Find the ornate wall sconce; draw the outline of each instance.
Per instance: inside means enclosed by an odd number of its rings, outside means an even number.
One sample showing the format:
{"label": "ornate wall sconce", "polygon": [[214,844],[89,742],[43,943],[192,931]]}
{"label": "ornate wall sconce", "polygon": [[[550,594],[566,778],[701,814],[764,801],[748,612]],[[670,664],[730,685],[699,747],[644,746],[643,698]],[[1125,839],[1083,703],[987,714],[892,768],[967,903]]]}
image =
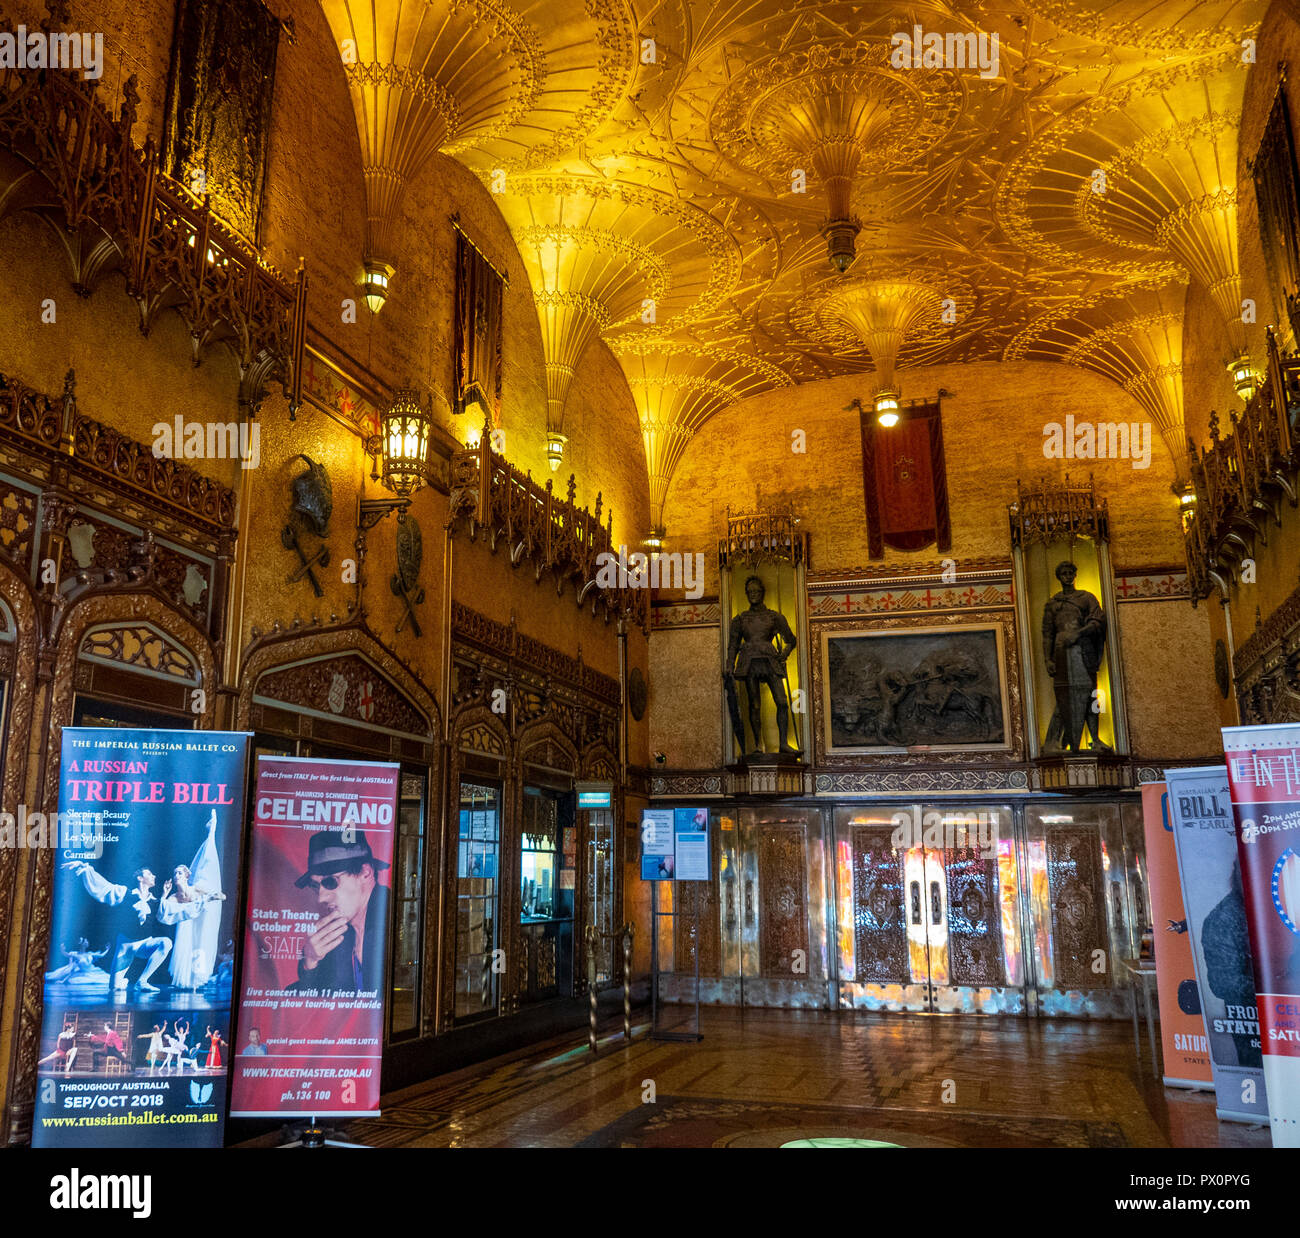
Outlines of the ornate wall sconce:
{"label": "ornate wall sconce", "polygon": [[419,528],[405,516],[413,494],[425,482],[432,423],[432,395],[427,395],[422,403],[415,388],[404,388],[397,391],[381,419],[380,433],[367,440],[365,449],[373,458],[371,477],[396,497],[379,499],[359,498],[358,505],[356,546],[360,563],[365,562],[366,534],[391,512],[397,511],[400,528],[398,535],[399,575],[394,577],[393,592],[406,600],[407,615],[416,634],[420,634],[412,607],[423,599],[423,590],[417,590],[415,581],[421,556]]}
{"label": "ornate wall sconce", "polygon": [[432,424],[432,395],[427,395],[422,403],[418,391],[413,388],[404,388],[397,391],[381,418],[380,433],[367,440],[366,449],[374,461],[371,477],[400,498],[408,499],[425,481]]}

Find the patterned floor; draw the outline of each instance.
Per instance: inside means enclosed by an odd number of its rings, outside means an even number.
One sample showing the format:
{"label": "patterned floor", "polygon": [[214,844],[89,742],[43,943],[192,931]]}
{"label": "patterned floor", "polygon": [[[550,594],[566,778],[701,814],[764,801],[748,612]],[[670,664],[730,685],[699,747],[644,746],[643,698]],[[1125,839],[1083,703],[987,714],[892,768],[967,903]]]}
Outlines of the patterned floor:
{"label": "patterned floor", "polygon": [[1269,1146],[1268,1131],[1217,1122],[1210,1095],[1181,1093],[1154,1085],[1148,1067],[1139,1073],[1128,1023],[1073,1023],[1008,1019],[705,1009],[700,1043],[652,1042],[643,1026],[626,1049],[619,1030],[594,1058],[577,1037],[532,1048],[384,1097],[383,1117],[345,1125],[344,1137],[378,1147],[532,1147],[771,1146],[812,1138],[854,1138],[904,1146],[1070,1147]]}

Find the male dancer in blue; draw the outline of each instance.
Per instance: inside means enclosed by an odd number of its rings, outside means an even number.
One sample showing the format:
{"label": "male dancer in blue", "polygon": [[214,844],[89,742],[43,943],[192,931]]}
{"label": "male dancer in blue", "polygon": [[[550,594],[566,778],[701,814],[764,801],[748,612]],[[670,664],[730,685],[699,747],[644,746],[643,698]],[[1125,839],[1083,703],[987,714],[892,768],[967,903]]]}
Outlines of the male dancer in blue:
{"label": "male dancer in blue", "polygon": [[[147,868],[137,869],[134,875],[135,887],[112,884],[85,861],[69,861],[62,866],[80,878],[90,897],[107,906],[117,907],[125,901],[129,893],[134,893],[133,908],[139,923],[131,932],[139,932],[152,913],[151,903],[157,898],[151,892],[157,877]],[[136,987],[143,992],[156,992],[158,987],[149,983],[149,978],[172,951],[172,942],[168,937],[149,936],[126,941],[127,933],[120,933],[118,947],[111,968],[111,986],[114,992],[124,992],[127,987],[127,971],[135,959],[144,959],[144,968],[136,982]]]}

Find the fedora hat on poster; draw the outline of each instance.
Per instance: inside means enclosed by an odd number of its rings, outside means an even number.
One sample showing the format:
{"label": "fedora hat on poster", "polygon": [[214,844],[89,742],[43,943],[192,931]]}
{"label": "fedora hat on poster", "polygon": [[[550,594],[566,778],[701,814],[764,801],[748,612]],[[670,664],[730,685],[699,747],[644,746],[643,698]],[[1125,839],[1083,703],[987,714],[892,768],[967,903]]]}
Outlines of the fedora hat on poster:
{"label": "fedora hat on poster", "polygon": [[353,830],[350,842],[342,831],[324,831],[313,834],[309,842],[308,870],[295,882],[297,888],[307,888],[313,877],[328,876],[343,871],[353,864],[364,863],[371,865],[376,873],[389,867],[389,863],[376,859],[364,832]]}

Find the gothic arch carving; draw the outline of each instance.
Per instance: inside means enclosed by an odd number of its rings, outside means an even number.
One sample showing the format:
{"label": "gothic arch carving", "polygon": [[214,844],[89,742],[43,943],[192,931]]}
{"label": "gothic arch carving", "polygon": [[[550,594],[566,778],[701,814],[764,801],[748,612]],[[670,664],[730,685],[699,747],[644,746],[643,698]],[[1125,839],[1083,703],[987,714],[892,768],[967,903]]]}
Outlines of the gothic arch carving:
{"label": "gothic arch carving", "polygon": [[581,777],[585,780],[608,782],[617,782],[618,763],[612,751],[603,742],[584,748],[581,754]]}
{"label": "gothic arch carving", "polygon": [[484,706],[473,706],[459,712],[453,719],[452,738],[452,749],[454,758],[467,748],[500,758],[504,762],[509,762],[513,748],[509,732],[500,716]]}
{"label": "gothic arch carving", "polygon": [[423,713],[427,722],[431,741],[441,734],[441,711],[435,696],[391,650],[359,626],[348,626],[264,639],[246,652],[241,669],[236,717],[239,728],[248,728],[257,685],[267,673],[280,666],[330,654],[359,653],[371,663]]}
{"label": "gothic arch carving", "polygon": [[579,768],[578,752],[571,739],[551,720],[539,720],[523,728],[515,740],[521,762],[527,762],[576,775]]}

